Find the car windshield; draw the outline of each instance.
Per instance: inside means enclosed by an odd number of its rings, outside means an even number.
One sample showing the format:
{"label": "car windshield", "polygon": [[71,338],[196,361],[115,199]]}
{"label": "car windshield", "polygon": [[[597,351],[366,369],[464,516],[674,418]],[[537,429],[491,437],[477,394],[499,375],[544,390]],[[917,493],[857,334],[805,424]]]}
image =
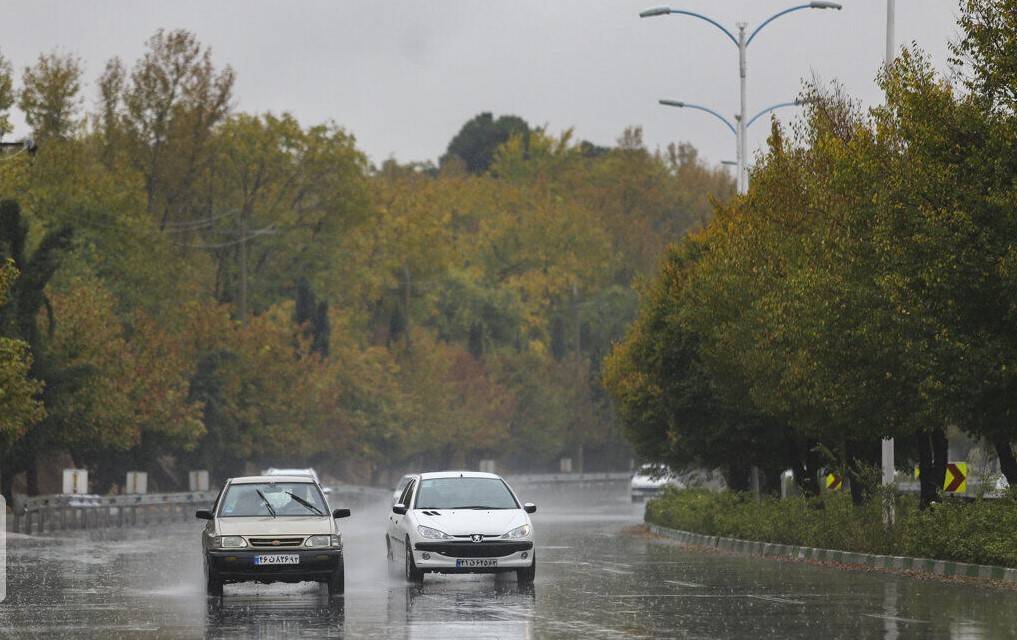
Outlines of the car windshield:
{"label": "car windshield", "polygon": [[416,509],[518,509],[519,505],[504,482],[496,478],[481,478],[459,477],[457,478],[447,478],[425,479],[421,481],[416,500]]}
{"label": "car windshield", "polygon": [[282,517],[297,516],[323,516],[328,512],[323,498],[315,483],[241,483],[231,484],[222,500],[222,506],[219,513],[220,517],[237,517],[270,516]]}

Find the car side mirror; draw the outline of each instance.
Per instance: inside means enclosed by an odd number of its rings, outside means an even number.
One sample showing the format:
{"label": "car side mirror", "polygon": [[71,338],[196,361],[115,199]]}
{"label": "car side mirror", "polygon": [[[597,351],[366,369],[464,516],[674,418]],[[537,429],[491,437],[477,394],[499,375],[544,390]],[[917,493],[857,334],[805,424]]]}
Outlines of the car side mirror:
{"label": "car side mirror", "polygon": [[398,504],[393,505],[392,509],[393,513],[400,515],[405,515],[407,512],[407,507],[400,503],[396,503]]}
{"label": "car side mirror", "polygon": [[325,495],[329,495],[332,493],[332,489],[328,487],[324,487],[323,489],[322,487],[322,491]]}
{"label": "car side mirror", "polygon": [[198,510],[195,512],[195,516],[197,519],[208,520],[212,520],[213,518],[212,512],[209,510]]}
{"label": "car side mirror", "polygon": [[341,509],[335,509],[332,513],[332,517],[335,519],[346,518],[351,516],[351,511],[347,508],[343,508]]}
{"label": "car side mirror", "polygon": [[537,510],[537,506],[532,503],[525,503],[523,506],[524,511],[529,514],[534,514]]}

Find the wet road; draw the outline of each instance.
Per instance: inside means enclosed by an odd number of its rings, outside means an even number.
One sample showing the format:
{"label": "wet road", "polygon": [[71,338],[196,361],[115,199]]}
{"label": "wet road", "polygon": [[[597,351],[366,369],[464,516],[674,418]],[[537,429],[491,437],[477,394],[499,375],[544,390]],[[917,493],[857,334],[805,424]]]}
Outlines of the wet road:
{"label": "wet road", "polygon": [[846,571],[778,561],[696,553],[630,532],[641,519],[641,506],[630,504],[625,493],[573,489],[567,492],[521,493],[541,506],[534,518],[539,563],[536,583],[529,589],[517,587],[514,577],[428,575],[421,589],[389,575],[384,557],[384,527],[388,506],[382,502],[356,507],[352,519],[345,521],[347,594],[332,606],[314,585],[228,585],[222,607],[207,607],[202,588],[198,521],[156,529],[82,533],[62,538],[12,536],[8,542],[8,600],[0,605],[0,637],[21,638],[451,638],[789,638],[975,639],[1017,637],[1017,593],[975,586],[927,581],[885,574]]}

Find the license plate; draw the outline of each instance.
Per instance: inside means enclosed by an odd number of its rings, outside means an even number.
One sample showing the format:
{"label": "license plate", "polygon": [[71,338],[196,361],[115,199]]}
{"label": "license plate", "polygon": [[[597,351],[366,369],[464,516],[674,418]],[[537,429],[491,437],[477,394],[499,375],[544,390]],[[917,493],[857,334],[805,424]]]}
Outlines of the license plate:
{"label": "license plate", "polygon": [[489,568],[498,566],[498,559],[456,559],[456,568]]}
{"label": "license plate", "polygon": [[258,555],[254,557],[254,565],[274,565],[295,564],[299,564],[299,554],[272,554],[270,555]]}

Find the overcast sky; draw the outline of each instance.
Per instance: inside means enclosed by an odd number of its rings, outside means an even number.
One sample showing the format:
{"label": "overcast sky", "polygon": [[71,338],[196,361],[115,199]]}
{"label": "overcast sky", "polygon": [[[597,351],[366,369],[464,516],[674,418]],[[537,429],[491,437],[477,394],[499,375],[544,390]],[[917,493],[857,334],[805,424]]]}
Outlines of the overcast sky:
{"label": "overcast sky", "polygon": [[[640,125],[651,148],[681,139],[693,143],[710,162],[734,158],[734,138],[728,129],[707,114],[658,106],[657,98],[674,98],[706,105],[730,115],[738,109],[737,49],[717,29],[702,21],[674,15],[640,20],[638,12],[659,0],[388,0],[274,1],[252,0],[106,0],[102,1],[10,0],[1,3],[4,27],[0,50],[20,70],[41,52],[55,48],[78,54],[87,64],[89,106],[95,101],[94,81],[108,58],[118,54],[130,64],[141,54],[146,39],[158,28],[188,28],[213,49],[216,65],[230,64],[237,70],[236,107],[246,111],[290,111],[307,124],[332,119],[354,133],[360,145],[376,163],[393,156],[401,161],[436,159],[463,122],[481,111],[516,114],[556,132],[574,126],[577,137],[611,145],[627,125]],[[804,77],[838,80],[866,105],[880,101],[874,80],[884,53],[886,0],[842,0],[844,11],[815,10],[795,12],[770,24],[750,46],[748,57],[749,112],[796,97]],[[900,45],[917,42],[945,72],[949,41],[956,38],[957,0],[897,0],[897,40]],[[798,0],[674,0],[671,6],[704,12],[733,29],[737,21],[756,24]],[[761,119],[750,131],[750,150],[766,142],[767,120]]]}

